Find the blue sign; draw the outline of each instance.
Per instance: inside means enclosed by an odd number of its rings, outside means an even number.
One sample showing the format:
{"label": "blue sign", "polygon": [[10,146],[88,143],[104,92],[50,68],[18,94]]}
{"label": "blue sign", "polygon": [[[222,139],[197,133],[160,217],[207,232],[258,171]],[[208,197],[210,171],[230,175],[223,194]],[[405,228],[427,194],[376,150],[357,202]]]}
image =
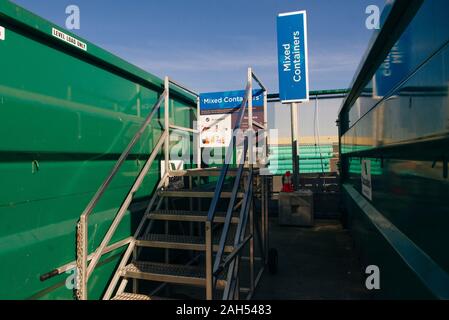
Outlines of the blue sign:
{"label": "blue sign", "polygon": [[[210,114],[211,113],[231,113],[235,111],[240,108],[243,102],[245,94],[245,90],[238,91],[216,92],[210,93],[206,93],[200,94],[200,107],[201,113],[205,112]],[[253,90],[253,107],[263,107],[264,102],[262,90]]]}
{"label": "blue sign", "polygon": [[305,11],[294,12],[279,14],[277,20],[278,54],[279,84],[279,92],[281,102],[286,103],[309,101],[308,57],[307,40],[307,17]]}
{"label": "blue sign", "polygon": [[[373,96],[378,99],[386,96],[402,81],[406,78],[411,71],[411,66],[410,59],[412,51],[412,42],[410,29],[407,29],[401,36],[397,42],[392,48],[382,64],[377,71],[374,78],[373,89]],[[383,25],[392,5],[391,3],[387,3],[386,7],[382,13],[381,20],[381,25]]]}

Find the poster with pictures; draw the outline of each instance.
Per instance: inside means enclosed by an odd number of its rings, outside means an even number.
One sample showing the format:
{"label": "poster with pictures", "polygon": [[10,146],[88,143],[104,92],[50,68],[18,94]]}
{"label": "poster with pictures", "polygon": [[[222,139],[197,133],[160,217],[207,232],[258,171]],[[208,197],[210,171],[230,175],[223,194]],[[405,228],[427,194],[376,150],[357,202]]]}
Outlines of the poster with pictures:
{"label": "poster with pictures", "polygon": [[232,138],[232,114],[211,114],[209,115],[204,115],[200,116],[200,132],[201,148],[213,148],[226,147],[229,145]]}

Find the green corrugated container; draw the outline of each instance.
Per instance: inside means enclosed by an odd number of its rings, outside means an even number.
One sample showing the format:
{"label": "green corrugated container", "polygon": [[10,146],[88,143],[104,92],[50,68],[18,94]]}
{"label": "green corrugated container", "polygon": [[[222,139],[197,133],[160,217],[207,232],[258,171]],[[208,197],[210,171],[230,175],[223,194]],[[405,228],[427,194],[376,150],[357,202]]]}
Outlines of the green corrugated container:
{"label": "green corrugated container", "polygon": [[[65,286],[69,273],[41,282],[39,276],[75,260],[75,226],[84,208],[108,174],[163,90],[162,80],[124,61],[119,58],[9,2],[1,0],[0,5],[0,26],[5,27],[5,39],[0,42],[0,105],[0,154],[0,260],[2,264],[0,276],[0,299],[73,299],[73,292]],[[162,109],[136,146],[91,216],[89,228],[91,250],[98,246],[118,208],[161,133],[161,125],[164,114]],[[176,125],[191,127],[196,114],[196,100],[175,88],[171,88],[170,121]],[[89,283],[89,298],[99,299],[123,251],[118,249],[104,256]],[[139,212],[129,211],[118,228],[113,242],[130,236],[140,218]],[[160,160],[154,164],[136,198],[142,198],[151,195],[160,174]],[[62,40],[74,39],[75,45]]]}

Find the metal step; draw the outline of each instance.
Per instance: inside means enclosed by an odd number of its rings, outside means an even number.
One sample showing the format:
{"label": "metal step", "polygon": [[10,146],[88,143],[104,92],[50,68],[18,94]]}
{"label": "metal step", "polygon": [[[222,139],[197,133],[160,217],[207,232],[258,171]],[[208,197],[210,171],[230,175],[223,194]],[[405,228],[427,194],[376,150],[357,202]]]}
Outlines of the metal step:
{"label": "metal step", "polygon": [[[171,171],[170,174],[171,177],[181,177],[185,176],[198,177],[203,177],[220,176],[222,168],[205,168],[203,169],[191,169],[187,170]],[[227,173],[227,177],[234,177],[237,175],[238,169],[229,168]],[[247,171],[247,169],[244,170]]]}
{"label": "metal step", "polygon": [[[207,218],[208,212],[202,211],[196,211],[174,210],[158,210],[149,213],[147,217],[150,219],[158,220],[171,221],[200,222],[206,222]],[[225,223],[225,214],[227,213],[221,212],[217,212],[214,219],[214,222],[219,223]],[[239,221],[239,217],[232,217],[231,223],[237,224]]]}
{"label": "metal step", "polygon": [[[165,197],[187,198],[213,198],[215,193],[216,192],[210,191],[201,191],[179,190],[161,190],[163,191],[159,191],[159,195]],[[226,198],[231,198],[232,192],[223,191],[220,197],[221,199]],[[243,198],[244,194],[245,193],[239,192],[237,194],[237,198]]]}
{"label": "metal step", "polygon": [[[147,234],[147,235],[136,240],[136,245],[143,247],[161,248],[170,249],[187,250],[202,251],[206,251],[205,238],[203,237],[192,236],[176,235],[154,234]],[[213,251],[218,251],[219,236],[214,239]],[[230,245],[225,245],[225,252],[229,253],[233,251],[234,247]]]}
{"label": "metal step", "polygon": [[123,293],[115,296],[112,300],[121,300],[125,301],[142,300],[148,301],[151,300],[168,300],[170,299],[154,296],[149,296],[140,294],[128,293]]}
{"label": "metal step", "polygon": [[[160,263],[136,261],[128,265],[121,270],[121,275],[128,278],[168,283],[205,287],[206,284],[204,268],[193,266],[177,265]],[[217,280],[217,288],[223,289],[227,282],[221,278]]]}

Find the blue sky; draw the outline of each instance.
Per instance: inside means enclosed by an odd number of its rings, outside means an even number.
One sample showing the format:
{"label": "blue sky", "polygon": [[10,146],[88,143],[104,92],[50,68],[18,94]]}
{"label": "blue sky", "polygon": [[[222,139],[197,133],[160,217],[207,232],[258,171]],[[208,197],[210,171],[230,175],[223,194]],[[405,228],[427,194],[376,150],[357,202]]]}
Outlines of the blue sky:
{"label": "blue sky", "polygon": [[308,10],[309,33],[310,85],[312,90],[344,88],[349,86],[373,32],[365,28],[365,9],[370,3],[383,7],[385,0],[220,0],[166,0],[162,1],[148,0],[130,0],[122,1],[100,0],[13,0],[18,4],[59,25],[65,26],[65,7],[71,4],[79,5],[81,12],[81,29],[73,32],[142,68],[161,77],[166,74],[200,92],[242,89],[245,82],[247,66],[251,66],[272,92],[278,92],[276,37],[276,14],[284,12],[302,10]]}

